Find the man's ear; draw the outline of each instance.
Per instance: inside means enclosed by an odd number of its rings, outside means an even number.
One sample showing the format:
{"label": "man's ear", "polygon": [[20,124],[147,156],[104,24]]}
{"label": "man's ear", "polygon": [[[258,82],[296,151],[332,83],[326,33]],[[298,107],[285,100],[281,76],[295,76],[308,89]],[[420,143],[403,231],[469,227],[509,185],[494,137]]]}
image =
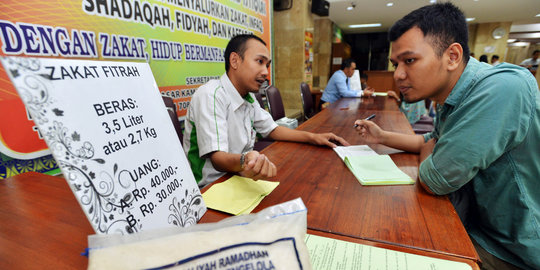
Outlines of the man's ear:
{"label": "man's ear", "polygon": [[241,58],[239,54],[235,52],[232,52],[229,57],[230,67],[235,70],[237,69],[240,63]]}
{"label": "man's ear", "polygon": [[463,50],[462,46],[458,43],[453,43],[446,49],[445,53],[447,57],[448,65],[448,71],[452,71],[458,68],[463,59]]}

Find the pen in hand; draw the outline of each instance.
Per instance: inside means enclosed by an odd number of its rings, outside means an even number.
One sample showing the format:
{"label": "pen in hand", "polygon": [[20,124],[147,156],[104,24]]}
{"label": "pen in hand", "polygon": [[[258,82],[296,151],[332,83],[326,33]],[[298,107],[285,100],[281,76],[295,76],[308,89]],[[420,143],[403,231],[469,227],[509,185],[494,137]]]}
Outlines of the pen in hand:
{"label": "pen in hand", "polygon": [[[369,116],[364,119],[365,120],[369,120],[373,119],[376,115],[377,114],[373,114]],[[358,126],[358,124],[356,124],[355,123],[354,128],[357,128]]]}

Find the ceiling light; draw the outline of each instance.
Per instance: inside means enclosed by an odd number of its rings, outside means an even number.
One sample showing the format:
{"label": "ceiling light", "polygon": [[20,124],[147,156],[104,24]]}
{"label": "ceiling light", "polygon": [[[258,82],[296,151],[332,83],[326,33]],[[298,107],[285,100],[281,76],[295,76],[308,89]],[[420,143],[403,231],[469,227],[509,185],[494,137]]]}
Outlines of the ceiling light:
{"label": "ceiling light", "polygon": [[535,15],[535,17],[540,17],[540,12],[539,14]]}
{"label": "ceiling light", "polygon": [[509,39],[508,38],[507,43],[512,43],[516,41],[518,39]]}
{"label": "ceiling light", "polygon": [[393,4],[394,3],[390,2],[385,5],[389,7],[393,6]]}
{"label": "ceiling light", "polygon": [[467,23],[468,22],[473,21],[476,19],[474,18],[466,18]]}
{"label": "ceiling light", "polygon": [[436,0],[430,0],[429,2],[433,4],[436,3]]}
{"label": "ceiling light", "polygon": [[517,42],[513,43],[507,45],[509,46],[518,47],[525,47],[530,45],[530,43],[528,42]]}
{"label": "ceiling light", "polygon": [[356,5],[355,4],[354,2],[351,2],[351,5],[346,8],[348,11],[349,9],[349,11],[354,9]]}
{"label": "ceiling light", "polygon": [[381,25],[381,23],[373,23],[371,24],[361,24],[349,25],[349,28],[359,28],[376,27],[380,27]]}

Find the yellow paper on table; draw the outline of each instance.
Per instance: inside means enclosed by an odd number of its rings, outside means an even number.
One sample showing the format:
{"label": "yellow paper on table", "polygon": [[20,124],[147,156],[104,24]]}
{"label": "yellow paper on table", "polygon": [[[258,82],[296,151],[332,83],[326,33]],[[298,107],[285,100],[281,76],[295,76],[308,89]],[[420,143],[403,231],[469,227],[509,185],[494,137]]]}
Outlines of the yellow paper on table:
{"label": "yellow paper on table", "polygon": [[414,184],[415,181],[409,176],[399,169],[388,155],[371,155],[367,156],[346,156],[344,161],[347,166],[359,181],[364,185],[391,185]]}
{"label": "yellow paper on table", "polygon": [[216,210],[236,215],[248,214],[269,194],[279,185],[279,182],[274,182],[261,180],[255,181],[251,179],[238,176],[234,176],[223,182],[212,186],[202,195],[203,199],[207,207]]}

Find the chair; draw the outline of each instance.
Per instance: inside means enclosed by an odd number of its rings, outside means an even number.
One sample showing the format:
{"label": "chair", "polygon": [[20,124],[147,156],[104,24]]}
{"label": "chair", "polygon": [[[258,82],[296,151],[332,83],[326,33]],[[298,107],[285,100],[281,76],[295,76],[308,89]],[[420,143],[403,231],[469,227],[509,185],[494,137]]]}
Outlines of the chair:
{"label": "chair", "polygon": [[260,105],[261,107],[261,108],[265,109],[264,102],[262,96],[263,95],[258,92],[254,94],[256,98],[256,99]]}
{"label": "chair", "polygon": [[[274,142],[275,141],[269,138],[260,138],[262,139],[258,139],[254,144],[254,150],[259,152]],[[261,107],[261,108],[265,109],[264,101],[262,97],[262,94],[258,93],[256,93],[254,94]]]}
{"label": "chair", "polygon": [[302,102],[304,115],[304,119],[306,120],[310,118],[314,115],[314,110],[313,99],[309,85],[304,82],[303,81],[300,85],[300,90],[302,98]]}
{"label": "chair", "polygon": [[176,111],[176,107],[172,98],[164,96],[162,96],[162,98],[164,102],[171,120],[181,144],[183,144],[183,133],[181,125],[179,120],[178,119]]}
{"label": "chair", "polygon": [[275,121],[284,117],[285,117],[285,112],[283,103],[279,90],[274,86],[272,85],[267,88],[266,93],[267,100],[270,113],[274,121]]}

